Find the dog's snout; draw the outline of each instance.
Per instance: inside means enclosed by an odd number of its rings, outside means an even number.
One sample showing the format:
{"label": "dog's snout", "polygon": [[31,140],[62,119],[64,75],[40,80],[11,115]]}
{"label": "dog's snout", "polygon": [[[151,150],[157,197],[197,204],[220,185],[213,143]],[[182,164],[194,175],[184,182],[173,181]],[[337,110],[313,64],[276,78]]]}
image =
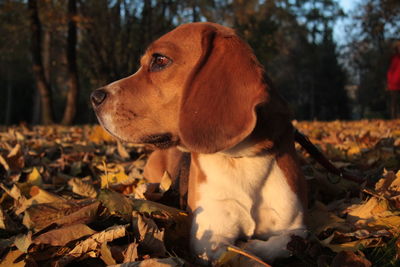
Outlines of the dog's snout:
{"label": "dog's snout", "polygon": [[102,103],[103,103],[107,96],[107,92],[103,89],[96,89],[91,95],[91,100],[94,106],[98,106]]}

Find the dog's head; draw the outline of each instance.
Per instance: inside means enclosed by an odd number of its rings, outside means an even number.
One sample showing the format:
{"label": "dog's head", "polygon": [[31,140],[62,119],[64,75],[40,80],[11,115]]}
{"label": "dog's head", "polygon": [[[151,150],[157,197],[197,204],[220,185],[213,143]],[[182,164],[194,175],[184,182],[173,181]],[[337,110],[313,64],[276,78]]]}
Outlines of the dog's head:
{"label": "dog's head", "polygon": [[[268,117],[280,112],[285,109],[283,101],[274,93],[264,80],[264,72],[249,46],[238,37],[232,29],[211,23],[192,23],[183,25],[166,34],[151,44],[141,59],[141,66],[135,74],[110,84],[93,92],[91,97],[94,109],[101,124],[113,135],[122,140],[137,143],[152,144],[160,148],[165,148],[175,145],[180,145],[191,151],[202,153],[212,153],[233,147],[251,134],[256,126],[259,109]],[[271,106],[271,102],[278,102]]]}

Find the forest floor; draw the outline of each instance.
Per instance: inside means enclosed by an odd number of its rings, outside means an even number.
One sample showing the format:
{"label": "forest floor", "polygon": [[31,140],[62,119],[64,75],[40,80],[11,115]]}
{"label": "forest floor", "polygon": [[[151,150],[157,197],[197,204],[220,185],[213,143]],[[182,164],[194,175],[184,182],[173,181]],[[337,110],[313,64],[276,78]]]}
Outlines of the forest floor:
{"label": "forest floor", "polygon": [[[97,126],[20,126],[0,128],[0,266],[100,266],[124,264],[123,266],[195,266],[186,246],[188,223],[188,216],[186,212],[150,200],[164,199],[170,190],[171,182],[169,175],[165,174],[160,185],[146,184],[142,176],[143,168],[150,150],[145,147],[117,142]],[[364,179],[366,183],[358,184],[330,174],[296,144],[308,184],[309,208],[307,218],[310,233],[308,238],[293,237],[288,247],[294,256],[275,262],[272,266],[400,266],[400,128],[400,121],[364,120],[348,122],[341,121],[325,122],[294,122],[295,126],[310,138],[336,166]],[[228,247],[218,263],[223,265],[236,266],[242,257],[252,257],[234,246]]]}

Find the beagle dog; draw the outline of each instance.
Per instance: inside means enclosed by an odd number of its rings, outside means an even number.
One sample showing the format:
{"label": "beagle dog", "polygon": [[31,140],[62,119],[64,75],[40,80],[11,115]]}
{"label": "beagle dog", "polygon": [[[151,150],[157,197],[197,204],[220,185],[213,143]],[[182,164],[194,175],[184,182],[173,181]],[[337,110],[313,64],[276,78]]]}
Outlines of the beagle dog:
{"label": "beagle dog", "polygon": [[173,174],[183,151],[191,153],[188,187],[188,207],[192,215],[190,238],[191,249],[201,261],[211,263],[217,260],[227,245],[239,245],[269,263],[277,258],[290,256],[287,245],[293,235],[306,237],[304,218],[306,207],[306,191],[305,180],[300,169],[294,145],[293,130],[287,105],[274,89],[249,46],[235,34],[232,29],[213,23],[190,23],[179,26],[151,44],[141,59],[141,66],[136,73],[94,91],[90,97],[98,119],[104,128],[120,140],[133,143],[150,144],[160,149],[151,155],[146,166],[145,175],[152,182],[160,180],[165,170]]}

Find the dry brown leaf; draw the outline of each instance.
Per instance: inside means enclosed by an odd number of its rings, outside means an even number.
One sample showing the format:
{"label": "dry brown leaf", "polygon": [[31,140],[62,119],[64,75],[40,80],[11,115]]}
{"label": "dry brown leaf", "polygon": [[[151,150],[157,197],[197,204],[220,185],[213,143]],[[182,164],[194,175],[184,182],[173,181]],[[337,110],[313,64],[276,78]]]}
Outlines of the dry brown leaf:
{"label": "dry brown leaf", "polygon": [[185,265],[185,263],[182,259],[175,257],[169,257],[171,258],[157,259],[155,258],[143,260],[144,261],[130,262],[116,265],[108,266],[111,267],[181,267]]}
{"label": "dry brown leaf", "polygon": [[134,262],[135,261],[139,258],[138,256],[138,252],[137,247],[138,249],[138,243],[134,242],[130,243],[124,253],[124,263],[130,262]]}
{"label": "dry brown leaf", "polygon": [[188,220],[188,213],[182,210],[177,209],[173,207],[167,206],[160,203],[155,202],[141,199],[130,199],[133,204],[133,209],[141,213],[156,214],[166,217],[163,219],[170,219],[176,221],[184,221]]}
{"label": "dry brown leaf", "polygon": [[332,262],[331,267],[368,267],[372,266],[371,262],[364,257],[358,255],[351,251],[340,251],[334,258]]}
{"label": "dry brown leaf", "polygon": [[368,222],[368,226],[372,227],[375,226],[379,226],[382,228],[386,228],[397,235],[400,234],[400,213],[397,213],[397,215],[390,216],[384,217],[380,217],[376,218],[375,217],[373,221]]}
{"label": "dry brown leaf", "polygon": [[312,209],[308,212],[307,216],[307,221],[311,230],[318,234],[321,232],[330,228],[333,229],[337,229],[344,232],[347,232],[351,230],[351,225],[349,224],[343,219],[337,216],[333,213],[328,211],[327,207],[322,203],[317,201]]}
{"label": "dry brown leaf", "polygon": [[78,201],[71,201],[71,200],[67,202],[61,202],[40,204],[31,206],[25,211],[25,215],[23,219],[23,224],[29,229],[35,229],[35,231],[41,230],[49,225],[54,223],[60,226],[65,225],[79,223],[88,223],[93,221],[96,217],[98,210],[100,202],[92,200]]}
{"label": "dry brown leaf", "polygon": [[378,199],[375,197],[371,197],[370,199],[363,203],[350,206],[348,209],[348,215],[347,220],[350,222],[354,223],[359,222],[357,221],[363,222],[368,219],[373,218],[375,215],[386,212],[388,211],[389,205],[388,201],[385,199]]}
{"label": "dry brown leaf", "polygon": [[118,238],[122,237],[126,235],[126,227],[129,225],[116,225],[111,227],[110,227],[103,231],[95,234],[82,241],[78,242],[76,246],[65,255],[59,259],[55,261],[53,265],[56,267],[60,267],[65,266],[69,263],[75,259],[80,257],[86,255],[90,257],[98,257],[98,253],[101,246],[104,243],[110,242]]}
{"label": "dry brown leaf", "polygon": [[107,242],[106,242],[101,245],[100,254],[100,258],[108,265],[115,265],[116,263],[115,259],[113,257],[109,247],[108,246]]}
{"label": "dry brown leaf", "polygon": [[68,181],[68,185],[72,187],[72,191],[77,194],[85,197],[96,198],[97,196],[97,192],[93,185],[90,184],[83,181],[79,178],[73,178]]}
{"label": "dry brown leaf", "polygon": [[121,142],[121,141],[118,140],[117,143],[117,149],[118,153],[121,157],[121,158],[125,159],[129,159],[130,157],[129,153],[127,151]]}
{"label": "dry brown leaf", "polygon": [[136,199],[132,199],[133,206],[134,210],[139,212],[143,214],[150,214],[151,217],[161,220],[169,226],[165,228],[166,239],[170,242],[176,243],[183,242],[187,239],[189,231],[190,225],[190,219],[187,212],[155,202],[150,201],[146,200]]}
{"label": "dry brown leaf", "polygon": [[397,172],[397,174],[392,171],[388,171],[384,170],[383,178],[378,181],[375,186],[375,190],[379,193],[386,196],[391,196],[395,194],[400,194],[400,171]]}
{"label": "dry brown leaf", "polygon": [[99,194],[98,198],[107,209],[113,214],[118,214],[129,220],[131,216],[133,209],[131,201],[129,200],[123,195],[114,191],[105,189],[102,189]]}
{"label": "dry brown leaf", "polygon": [[[254,255],[246,251],[245,250],[235,246],[224,246],[223,248],[224,250],[220,256],[217,260],[213,265],[218,266],[226,266],[237,267],[244,266],[265,267],[270,267],[272,266],[262,261],[261,259]],[[243,247],[245,247],[245,243],[244,242]]]}
{"label": "dry brown leaf", "polygon": [[22,151],[21,146],[18,142],[12,150],[11,150],[7,156],[6,160],[10,169],[12,170],[19,171],[24,167],[25,163],[25,162]]}
{"label": "dry brown leaf", "polygon": [[74,259],[80,257],[88,252],[96,250],[100,247],[102,243],[110,242],[118,238],[124,237],[126,234],[126,229],[127,225],[117,225],[108,228],[101,232],[95,234],[84,240],[79,242],[68,254],[63,257],[58,261],[57,266],[64,266]]}
{"label": "dry brown leaf", "polygon": [[7,172],[8,170],[9,172],[10,168],[7,162],[1,154],[0,157],[0,163],[4,168]]}
{"label": "dry brown leaf", "polygon": [[52,202],[62,202],[67,200],[55,194],[49,192],[37,186],[32,186],[30,190],[30,192],[31,198],[27,200],[31,201],[32,198],[36,200],[36,202],[31,204],[51,203]]}
{"label": "dry brown leaf", "polygon": [[11,219],[6,212],[5,213],[1,207],[0,208],[0,229],[7,230],[5,231],[13,232],[17,230],[17,226],[13,220],[11,220]]}
{"label": "dry brown leaf", "polygon": [[28,208],[32,205],[38,204],[49,203],[63,202],[66,201],[65,199],[56,195],[46,191],[37,186],[32,186],[30,192],[31,198],[28,199],[14,212],[18,215],[25,211]]}
{"label": "dry brown leaf", "polygon": [[2,184],[0,184],[0,187],[11,197],[15,200],[14,205],[15,209],[17,210],[21,208],[24,209],[25,206],[24,206],[27,200],[25,196],[22,193],[18,186],[14,184],[12,188],[10,190]]}
{"label": "dry brown leaf", "polygon": [[160,199],[163,195],[163,193],[158,192],[159,187],[159,183],[140,183],[135,189],[135,199],[143,199],[152,201],[156,201]]}
{"label": "dry brown leaf", "polygon": [[26,262],[25,260],[21,260],[17,262],[15,261],[19,258],[25,253],[19,250],[11,250],[13,251],[9,251],[7,255],[4,257],[0,263],[0,267],[11,267],[9,266],[16,267],[22,267],[26,266]]}
{"label": "dry brown leaf", "polygon": [[139,240],[140,244],[148,250],[151,251],[151,255],[155,257],[163,257],[166,253],[166,249],[164,243],[164,231],[159,230],[159,229],[153,220],[149,218],[143,216],[138,213],[133,217],[137,217],[137,227],[139,234]]}
{"label": "dry brown leaf", "polygon": [[384,245],[382,238],[365,238],[367,239],[363,239],[344,243],[338,244],[323,244],[328,247],[335,252],[346,251],[356,251],[362,248],[375,247],[381,246]]}
{"label": "dry brown leaf", "polygon": [[49,231],[38,236],[33,240],[33,243],[38,244],[49,244],[53,246],[64,246],[71,241],[79,239],[85,236],[92,235],[96,232],[84,224],[74,224],[67,226],[61,228]]}

